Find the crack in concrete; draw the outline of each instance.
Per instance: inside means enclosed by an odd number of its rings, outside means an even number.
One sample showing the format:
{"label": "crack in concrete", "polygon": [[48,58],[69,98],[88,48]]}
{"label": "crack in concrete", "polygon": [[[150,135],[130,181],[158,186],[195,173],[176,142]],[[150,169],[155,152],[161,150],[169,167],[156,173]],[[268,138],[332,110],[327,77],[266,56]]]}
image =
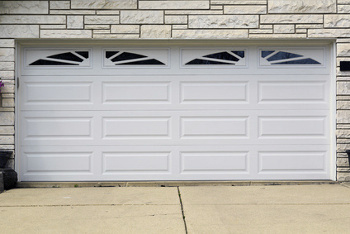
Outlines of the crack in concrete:
{"label": "crack in concrete", "polygon": [[185,233],[188,234],[188,232],[185,216],[183,206],[181,195],[179,187],[177,187],[178,193],[180,204],[182,215],[185,229]]}

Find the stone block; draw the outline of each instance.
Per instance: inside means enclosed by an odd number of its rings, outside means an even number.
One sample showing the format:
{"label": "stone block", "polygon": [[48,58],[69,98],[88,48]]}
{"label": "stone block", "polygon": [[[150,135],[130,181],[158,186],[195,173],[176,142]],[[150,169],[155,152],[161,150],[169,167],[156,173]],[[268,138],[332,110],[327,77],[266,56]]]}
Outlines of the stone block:
{"label": "stone block", "polygon": [[266,5],[252,5],[248,6],[238,5],[227,5],[229,6],[224,6],[224,14],[266,14]]}
{"label": "stone block", "polygon": [[50,14],[52,15],[56,14],[63,15],[95,15],[95,10],[50,10]]}
{"label": "stone block", "polygon": [[296,29],[307,29],[318,28],[322,28],[325,26],[322,24],[297,24],[296,27]]}
{"label": "stone block", "polygon": [[350,181],[350,173],[348,173],[338,172],[337,175],[337,181],[342,182]]}
{"label": "stone block", "polygon": [[120,11],[116,10],[99,10],[95,12],[98,14],[96,15],[119,15],[120,13]]}
{"label": "stone block", "polygon": [[111,28],[111,33],[139,33],[140,31],[140,26],[138,25],[112,25]]}
{"label": "stone block", "polygon": [[175,29],[187,29],[187,25],[172,25],[172,29],[174,30]]}
{"label": "stone block", "polygon": [[346,139],[350,138],[350,130],[346,130],[342,129],[343,130],[337,130],[336,133],[337,138],[346,138]]}
{"label": "stone block", "polygon": [[15,107],[15,105],[14,98],[3,98],[2,101],[2,107],[4,108]]}
{"label": "stone block", "polygon": [[63,25],[40,25],[40,29],[66,29],[66,24],[61,24]]}
{"label": "stone block", "polygon": [[299,39],[306,38],[306,34],[252,34],[248,36],[250,37],[248,38],[255,39]]}
{"label": "stone block", "polygon": [[183,15],[166,15],[165,18],[165,24],[187,24],[188,20],[187,22],[187,16]]}
{"label": "stone block", "polygon": [[338,110],[337,113],[337,124],[341,123],[348,124],[350,123],[350,110]]}
{"label": "stone block", "polygon": [[14,70],[15,66],[14,62],[0,62],[0,71],[10,71]]}
{"label": "stone block", "polygon": [[0,48],[14,48],[15,46],[15,40],[13,39],[0,39]]}
{"label": "stone block", "polygon": [[14,144],[14,137],[12,136],[0,136],[0,144],[8,145],[9,144]]}
{"label": "stone block", "polygon": [[119,16],[107,16],[98,15],[94,16],[85,16],[85,24],[95,24],[93,25],[100,24],[105,24],[103,25],[110,24],[119,24]]}
{"label": "stone block", "polygon": [[0,126],[0,134],[3,135],[13,135],[15,133],[14,126]]}
{"label": "stone block", "polygon": [[295,28],[294,25],[274,25],[274,29],[273,27],[274,33],[280,34],[281,33],[293,33],[295,32]]}
{"label": "stone block", "polygon": [[349,56],[350,58],[350,43],[338,43],[337,46],[337,56]]}
{"label": "stone block", "polygon": [[350,101],[337,101],[337,109],[346,110],[350,110]]}
{"label": "stone block", "polygon": [[341,5],[342,4],[349,4],[350,6],[350,0],[338,0],[337,3],[337,4]]}
{"label": "stone block", "polygon": [[165,15],[221,15],[223,14],[223,10],[166,10],[165,13]]}
{"label": "stone block", "polygon": [[142,25],[141,28],[141,38],[154,39],[166,39],[171,38],[171,26],[169,25]]}
{"label": "stone block", "polygon": [[139,39],[139,34],[95,34],[94,33],[93,38],[98,39]]}
{"label": "stone block", "polygon": [[0,145],[0,149],[3,150],[14,150],[14,145]]}
{"label": "stone block", "polygon": [[336,11],[336,0],[320,0],[316,1],[308,0],[307,1],[303,0],[268,0],[268,13],[297,13],[295,14],[302,13],[335,13]]}
{"label": "stone block", "polygon": [[340,13],[349,14],[350,10],[350,5],[338,5],[338,13]]}
{"label": "stone block", "polygon": [[156,11],[121,11],[120,16],[120,23],[123,24],[163,24],[164,22],[164,15],[163,11],[158,11],[154,10]]}
{"label": "stone block", "polygon": [[12,80],[3,80],[3,81],[5,84],[5,86],[1,88],[1,91],[3,95],[6,94],[13,94],[15,90],[14,89],[14,81]]}
{"label": "stone block", "polygon": [[267,0],[211,0],[211,4],[220,4],[237,5],[252,5],[257,4],[255,5],[267,4]]}
{"label": "stone block", "polygon": [[3,62],[5,61],[10,62],[14,62],[14,48],[0,48],[0,61]]}
{"label": "stone block", "polygon": [[235,39],[248,38],[248,30],[246,29],[235,29],[237,30],[231,29],[229,30],[225,29],[227,30],[173,30],[172,33],[172,37],[178,39]]}
{"label": "stone block", "polygon": [[189,15],[189,22],[188,24],[189,28],[258,28],[258,24],[259,18],[257,15],[241,15],[243,16],[235,15],[222,15],[218,16],[214,15]]}
{"label": "stone block", "polygon": [[350,95],[350,82],[337,82],[337,95]]}
{"label": "stone block", "polygon": [[102,34],[100,33],[105,34],[109,34],[110,32],[110,30],[93,30],[93,34]]}
{"label": "stone block", "polygon": [[39,36],[39,25],[0,25],[1,38],[38,38]]}
{"label": "stone block", "polygon": [[14,80],[14,71],[0,71],[0,76],[2,80]]}
{"label": "stone block", "polygon": [[162,1],[156,0],[158,1],[139,1],[139,9],[189,9],[193,10],[198,9],[209,9],[209,0],[191,1],[180,1],[176,0]]}
{"label": "stone block", "polygon": [[298,33],[306,34],[307,33],[307,29],[296,29],[295,32]]}
{"label": "stone block", "polygon": [[48,1],[0,1],[0,14],[47,14],[48,12]]}
{"label": "stone block", "polygon": [[345,37],[350,37],[350,29],[309,29],[308,32],[308,37],[313,38],[328,38]]}
{"label": "stone block", "polygon": [[50,1],[50,9],[70,9],[70,1]]}
{"label": "stone block", "polygon": [[249,34],[269,34],[273,33],[273,30],[271,29],[249,29]]}
{"label": "stone block", "polygon": [[350,15],[340,14],[331,14],[329,15],[325,15],[324,18],[324,26],[330,28],[348,28],[350,24]]}
{"label": "stone block", "polygon": [[137,9],[137,0],[71,0],[71,8],[74,9]]}
{"label": "stone block", "polygon": [[68,16],[67,17],[67,28],[70,29],[83,29],[84,27],[84,17],[82,16],[74,16],[70,15]]}
{"label": "stone block", "polygon": [[92,38],[92,31],[90,30],[41,30],[41,38]]}
{"label": "stone block", "polygon": [[266,24],[288,24],[292,23],[305,24],[312,24],[323,23],[323,15],[303,15],[288,14],[284,15],[261,15],[260,18],[260,22]]}
{"label": "stone block", "polygon": [[0,17],[0,24],[65,24],[66,22],[66,16],[50,15],[5,15]]}
{"label": "stone block", "polygon": [[105,30],[110,29],[111,26],[109,25],[85,25],[85,29],[98,29]]}
{"label": "stone block", "polygon": [[14,113],[12,112],[0,112],[0,125],[4,126],[9,125],[14,125]]}

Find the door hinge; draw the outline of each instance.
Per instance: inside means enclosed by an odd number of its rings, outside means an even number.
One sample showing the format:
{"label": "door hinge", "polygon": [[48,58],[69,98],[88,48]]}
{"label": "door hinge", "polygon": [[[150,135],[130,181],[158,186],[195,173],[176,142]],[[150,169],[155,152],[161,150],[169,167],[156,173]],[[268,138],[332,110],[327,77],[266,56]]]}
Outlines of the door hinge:
{"label": "door hinge", "polygon": [[19,82],[19,77],[17,77],[17,88],[18,90],[20,85]]}

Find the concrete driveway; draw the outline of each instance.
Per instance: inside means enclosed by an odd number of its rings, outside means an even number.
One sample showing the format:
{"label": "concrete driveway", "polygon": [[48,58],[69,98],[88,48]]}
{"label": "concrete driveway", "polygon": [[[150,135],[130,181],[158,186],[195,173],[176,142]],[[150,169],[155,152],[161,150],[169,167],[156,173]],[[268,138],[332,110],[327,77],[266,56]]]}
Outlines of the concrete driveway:
{"label": "concrete driveway", "polygon": [[269,186],[233,186],[133,187],[49,188],[25,189],[13,189],[0,194],[0,233],[138,233],[267,233],[350,233],[350,187],[346,184],[324,184],[322,185],[291,185]]}

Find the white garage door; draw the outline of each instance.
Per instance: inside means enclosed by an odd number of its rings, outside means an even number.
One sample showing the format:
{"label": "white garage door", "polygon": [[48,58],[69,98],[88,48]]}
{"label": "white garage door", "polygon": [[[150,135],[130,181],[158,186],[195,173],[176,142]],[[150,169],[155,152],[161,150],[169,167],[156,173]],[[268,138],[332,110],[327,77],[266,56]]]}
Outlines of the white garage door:
{"label": "white garage door", "polygon": [[39,47],[22,47],[22,65],[18,95],[19,103],[18,111],[19,119],[17,127],[20,156],[18,166],[21,181],[98,181],[111,180],[115,181],[134,180],[273,180],[332,179],[333,164],[331,111],[331,83],[330,46],[287,47],[255,46],[190,47],[182,46],[137,47],[133,46],[91,46]]}

